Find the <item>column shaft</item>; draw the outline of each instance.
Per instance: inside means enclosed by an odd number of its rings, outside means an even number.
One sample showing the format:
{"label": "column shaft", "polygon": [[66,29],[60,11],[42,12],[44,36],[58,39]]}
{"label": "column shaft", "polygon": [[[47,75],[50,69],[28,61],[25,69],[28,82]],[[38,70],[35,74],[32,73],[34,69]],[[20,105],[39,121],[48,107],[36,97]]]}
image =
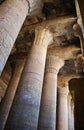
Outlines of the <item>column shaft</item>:
{"label": "column shaft", "polygon": [[38,130],[55,130],[56,124],[56,107],[57,91],[57,75],[58,71],[63,65],[63,61],[58,57],[51,55],[47,57],[46,67],[45,74],[43,89],[41,102],[40,113],[39,117]]}
{"label": "column shaft", "polygon": [[37,130],[38,118],[39,114],[40,102],[42,87],[44,73],[45,63],[47,48],[48,45],[51,41],[52,40],[51,33],[45,29],[39,28],[36,30],[36,34],[34,43],[32,47],[26,63],[24,68],[22,76],[20,81],[21,81],[18,88],[12,107],[5,130],[24,130],[26,129]]}
{"label": "column shaft", "polygon": [[84,1],[82,0],[75,0],[76,9],[78,20],[77,21],[81,28],[83,35],[83,39],[84,37],[84,12],[83,14],[84,10],[84,6],[83,8]]}
{"label": "column shaft", "polygon": [[76,129],[74,127],[74,103],[72,98],[71,103],[71,113],[72,125],[72,129],[70,130],[72,130]]}
{"label": "column shaft", "polygon": [[12,104],[15,94],[17,88],[21,75],[25,61],[23,60],[19,60],[16,64],[15,70],[12,78],[7,89],[5,96],[0,105],[0,130],[4,130],[4,129],[7,119],[10,109],[12,105]]}
{"label": "column shaft", "polygon": [[45,129],[50,130],[55,130],[56,118],[56,90],[57,92],[56,79],[57,79],[56,76],[55,76],[52,74],[46,74],[44,82],[43,92],[42,97],[40,111],[39,123],[38,130],[47,130]]}
{"label": "column shaft", "polygon": [[62,87],[58,88],[58,109],[57,114],[58,112],[57,125],[57,130],[68,130],[68,102],[67,98],[68,94],[68,89],[66,88],[60,88]]}
{"label": "column shaft", "polygon": [[72,119],[71,106],[71,95],[69,93],[68,98],[68,130],[72,130]]}
{"label": "column shaft", "polygon": [[2,72],[4,67],[9,55],[11,51],[13,46],[18,34],[25,19],[27,15],[28,11],[28,2],[25,0],[7,0],[3,2],[0,6],[0,75]]}

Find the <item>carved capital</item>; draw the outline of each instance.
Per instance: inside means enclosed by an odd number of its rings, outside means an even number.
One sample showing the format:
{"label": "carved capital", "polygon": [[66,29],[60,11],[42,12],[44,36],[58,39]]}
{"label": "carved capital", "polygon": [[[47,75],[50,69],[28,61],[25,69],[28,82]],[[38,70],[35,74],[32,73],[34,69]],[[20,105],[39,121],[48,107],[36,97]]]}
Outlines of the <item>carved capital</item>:
{"label": "carved capital", "polygon": [[58,87],[58,94],[62,94],[68,96],[69,91],[68,87]]}
{"label": "carved capital", "polygon": [[50,44],[51,44],[53,38],[52,33],[46,28],[42,28],[44,27],[40,26],[36,28],[35,31],[35,36],[34,45],[39,45],[45,47],[46,47]]}
{"label": "carved capital", "polygon": [[68,86],[68,82],[70,79],[71,78],[60,76],[58,78],[58,87],[63,88],[69,87]]}
{"label": "carved capital", "polygon": [[80,78],[80,76],[76,74],[69,74],[65,76],[58,76],[58,87],[67,87],[70,80],[74,78]]}
{"label": "carved capital", "polygon": [[58,93],[61,94],[68,95],[69,93],[68,82],[70,79],[71,78],[60,76],[58,78],[58,84],[57,82],[58,86]]}
{"label": "carved capital", "polygon": [[64,61],[57,56],[53,55],[48,55],[46,61],[46,72],[53,73],[57,74],[60,68],[64,65]]}

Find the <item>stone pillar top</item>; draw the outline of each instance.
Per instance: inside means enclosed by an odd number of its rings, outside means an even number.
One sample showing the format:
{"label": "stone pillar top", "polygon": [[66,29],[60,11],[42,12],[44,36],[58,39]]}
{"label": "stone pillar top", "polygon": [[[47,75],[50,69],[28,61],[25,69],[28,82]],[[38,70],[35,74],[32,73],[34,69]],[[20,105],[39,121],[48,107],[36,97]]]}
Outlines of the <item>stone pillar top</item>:
{"label": "stone pillar top", "polygon": [[80,76],[76,74],[69,74],[61,76],[59,74],[58,79],[58,86],[60,87],[64,87],[68,86],[69,80],[73,79],[74,78],[79,78]]}
{"label": "stone pillar top", "polygon": [[63,94],[67,96],[68,96],[69,91],[68,87],[58,87],[58,92],[59,94]]}
{"label": "stone pillar top", "polygon": [[53,55],[48,55],[46,61],[46,72],[55,73],[57,74],[60,68],[64,65],[64,61],[57,56]]}
{"label": "stone pillar top", "polygon": [[66,77],[60,76],[58,78],[58,92],[62,94],[68,95],[69,93],[68,82],[70,79],[70,77]]}
{"label": "stone pillar top", "polygon": [[52,33],[47,29],[49,28],[45,28],[41,26],[40,26],[36,28],[35,31],[35,36],[34,45],[40,45],[46,47],[50,44],[52,43],[53,36]]}

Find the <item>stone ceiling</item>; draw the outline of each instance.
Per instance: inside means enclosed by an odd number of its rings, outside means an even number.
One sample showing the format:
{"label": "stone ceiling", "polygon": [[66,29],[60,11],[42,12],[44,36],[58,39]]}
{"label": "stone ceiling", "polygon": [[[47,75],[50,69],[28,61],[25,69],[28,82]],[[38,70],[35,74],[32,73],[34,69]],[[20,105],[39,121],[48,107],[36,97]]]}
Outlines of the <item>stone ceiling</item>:
{"label": "stone ceiling", "polygon": [[[16,50],[17,53],[19,48],[19,51],[25,52],[29,45],[30,47],[33,42],[35,34],[35,28],[38,26],[48,26],[48,27],[53,34],[53,43],[57,46],[62,46],[74,44],[80,44],[79,41],[79,40],[75,35],[75,31],[73,29],[73,25],[76,23],[77,19],[76,14],[74,1],[72,0],[71,1],[67,0],[43,0],[43,5],[42,12],[37,15],[36,15],[32,17],[28,16],[25,21],[23,26],[18,37],[16,41],[15,47],[13,48],[13,52],[16,48],[17,52]],[[20,48],[21,46],[21,50]],[[40,0],[39,1],[40,3]]]}

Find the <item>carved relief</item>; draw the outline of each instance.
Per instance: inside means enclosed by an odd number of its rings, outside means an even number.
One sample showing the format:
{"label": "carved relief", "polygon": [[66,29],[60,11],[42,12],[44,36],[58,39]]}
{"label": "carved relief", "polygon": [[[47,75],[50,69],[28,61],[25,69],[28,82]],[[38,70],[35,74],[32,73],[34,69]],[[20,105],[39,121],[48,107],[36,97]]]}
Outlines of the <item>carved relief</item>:
{"label": "carved relief", "polygon": [[[21,27],[27,14],[27,10],[26,12],[27,9],[25,9],[23,11],[22,7],[21,8],[19,4],[21,3],[15,2],[17,3],[13,2],[14,0],[12,2],[6,3],[4,4],[3,8],[1,8],[0,12],[2,12],[0,16],[0,26],[6,28],[6,29],[10,34],[15,41],[15,37],[16,38]],[[24,9],[24,5],[23,7]],[[11,28],[12,26],[12,30]]]}
{"label": "carved relief", "polygon": [[[1,73],[3,69],[6,62],[6,60],[7,60],[11,50],[16,39],[20,29],[23,23],[28,11],[28,5],[26,5],[26,2],[25,0],[24,1],[8,0],[9,1],[5,1],[2,5],[0,9],[0,13],[1,11],[0,16],[0,54],[1,52],[0,61],[0,71]],[[25,4],[22,3],[24,3],[25,1]]]}
{"label": "carved relief", "polygon": [[[12,47],[13,45],[12,46],[13,41],[11,37],[5,29],[1,29],[0,32],[0,41],[1,39],[0,44],[0,72],[3,70],[4,66],[9,55]],[[3,38],[3,36],[4,36],[4,37]]]}

